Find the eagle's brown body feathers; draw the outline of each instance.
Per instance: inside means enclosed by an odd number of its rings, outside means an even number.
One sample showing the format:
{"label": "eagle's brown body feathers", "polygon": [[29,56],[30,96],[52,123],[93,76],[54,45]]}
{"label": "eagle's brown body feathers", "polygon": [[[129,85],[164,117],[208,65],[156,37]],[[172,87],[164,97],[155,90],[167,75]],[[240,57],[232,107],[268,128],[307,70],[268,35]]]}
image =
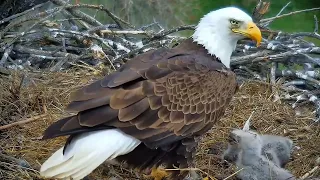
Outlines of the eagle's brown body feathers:
{"label": "eagle's brown body feathers", "polygon": [[84,132],[109,128],[117,128],[142,142],[137,148],[128,154],[117,157],[118,160],[124,160],[135,167],[145,168],[165,163],[179,167],[186,167],[191,163],[199,137],[212,128],[215,122],[220,119],[234,94],[237,86],[235,74],[224,66],[218,59],[208,54],[207,50],[188,39],[173,49],[161,48],[137,56],[125,64],[117,71],[94,83],[84,87],[72,95],[71,101],[66,110],[78,112],[76,116],[66,118],[56,122],[45,131],[44,139],[65,135],[71,135],[68,141],[78,134]]}

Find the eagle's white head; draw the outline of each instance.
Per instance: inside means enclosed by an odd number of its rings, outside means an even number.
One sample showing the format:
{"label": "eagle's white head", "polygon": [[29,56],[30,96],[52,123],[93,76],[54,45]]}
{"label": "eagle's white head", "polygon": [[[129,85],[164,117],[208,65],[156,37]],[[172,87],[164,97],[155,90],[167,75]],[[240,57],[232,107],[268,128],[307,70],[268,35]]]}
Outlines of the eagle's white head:
{"label": "eagle's white head", "polygon": [[246,38],[249,38],[256,41],[258,47],[262,38],[261,33],[259,29],[248,14],[241,10],[237,8],[233,7],[227,7],[218,10],[212,11],[204,16],[200,21],[195,30],[193,36],[193,40],[199,44],[203,45],[208,51],[212,55],[214,55],[219,58],[224,65],[229,68],[230,66],[230,58],[232,53],[235,49],[238,40]]}

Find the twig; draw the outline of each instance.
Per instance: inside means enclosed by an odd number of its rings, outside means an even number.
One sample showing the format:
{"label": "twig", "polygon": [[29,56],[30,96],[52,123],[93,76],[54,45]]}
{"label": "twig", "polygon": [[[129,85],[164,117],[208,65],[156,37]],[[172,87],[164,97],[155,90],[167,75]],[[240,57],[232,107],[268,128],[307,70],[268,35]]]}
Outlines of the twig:
{"label": "twig", "polygon": [[0,61],[0,66],[3,66],[7,60],[8,57],[12,50],[12,47],[14,46],[9,46],[9,47],[5,49],[4,53]]}
{"label": "twig", "polygon": [[[122,19],[118,17],[112,13],[106,8],[105,9],[103,5],[102,5],[82,4],[79,4],[75,5],[68,5],[67,8],[71,10],[75,8],[85,8],[98,9],[104,11],[112,18],[113,18],[116,23],[119,22],[120,22],[130,27],[135,29],[135,27],[128,22],[127,22]],[[95,26],[98,26],[103,24],[95,24]],[[60,0],[51,0],[54,1],[62,1]]]}
{"label": "twig", "polygon": [[115,24],[106,24],[108,25],[97,26],[92,28],[87,31],[90,35],[91,34],[98,31],[105,30],[111,28],[117,28],[119,27]]}
{"label": "twig", "polygon": [[285,86],[299,85],[304,85],[307,83],[303,80],[294,80],[283,84],[282,86],[287,87]]}
{"label": "twig", "polygon": [[263,23],[263,22],[267,22],[271,20],[282,18],[288,16],[300,13],[314,11],[320,10],[320,7],[315,7],[317,8],[313,8],[301,10],[295,11],[288,13],[273,17],[269,18],[262,19],[260,22]]}
{"label": "twig", "polygon": [[[109,11],[107,8],[103,8],[103,9],[115,23],[118,25],[119,29],[123,30],[123,28],[120,22],[121,22],[121,18],[118,17]],[[129,38],[125,35],[127,34],[123,34],[124,38],[128,39]],[[98,13],[98,8],[97,11]]]}
{"label": "twig", "polygon": [[157,42],[154,42],[147,44],[140,48],[136,49],[133,50],[128,53],[122,54],[122,55],[118,57],[113,60],[113,63],[117,63],[123,59],[128,57],[132,55],[140,52],[143,51],[143,50],[153,46],[158,45],[165,44],[165,42],[155,41]]}
{"label": "twig", "polygon": [[320,39],[320,35],[318,33],[310,32],[297,32],[299,33],[294,33],[290,35],[292,38],[301,37],[302,36],[311,37],[315,38]]}
{"label": "twig", "polygon": [[302,93],[294,98],[297,100],[292,104],[292,108],[294,108],[298,105],[296,104],[301,101],[310,102],[314,104],[315,108],[316,120],[315,118],[314,122],[320,122],[320,98],[317,97],[314,92],[312,92],[308,90],[300,89],[294,86],[291,85],[287,87],[283,86],[281,88],[286,91],[294,91]]}
{"label": "twig", "polygon": [[78,56],[73,54],[62,52],[58,52],[48,51],[33,49],[23,46],[19,45],[17,45],[14,47],[14,51],[17,51],[21,53],[25,53],[37,55],[42,56],[40,55],[47,56],[55,56],[62,57],[71,56],[73,58],[78,58]]}
{"label": "twig", "polygon": [[256,6],[253,11],[252,16],[252,17],[254,21],[255,22],[259,22],[263,16],[264,15],[265,15],[267,11],[268,11],[270,6],[270,2],[265,2],[261,0],[259,0],[258,4]]}
{"label": "twig", "polygon": [[99,31],[103,34],[124,34],[139,35],[147,35],[147,37],[150,33],[146,31],[140,31],[136,30],[128,31],[123,30],[117,31],[107,30],[108,29],[104,30],[101,30]]}
{"label": "twig", "polygon": [[47,114],[43,114],[41,115],[33,116],[33,117],[25,119],[26,120],[20,120],[20,121],[9,124],[2,126],[0,126],[0,130],[4,130],[10,128],[14,126],[25,124],[31,122],[32,122],[39,119],[47,116]]}
{"label": "twig", "polygon": [[26,34],[26,32],[30,31],[32,29],[37,25],[43,22],[49,18],[53,16],[59,12],[64,8],[62,7],[56,7],[58,8],[54,8],[47,16],[43,18],[39,21],[35,23],[29,27],[23,32],[22,32],[19,34],[13,39],[4,46],[2,47],[5,48],[6,48],[10,46],[18,39]]}
{"label": "twig", "polygon": [[[246,64],[259,62],[264,60],[265,61],[269,60],[271,61],[275,61],[277,60],[282,61],[286,58],[293,56],[296,56],[300,54],[302,55],[305,53],[310,53],[312,50],[312,48],[306,48],[304,49],[295,50],[279,53],[280,54],[275,54],[269,55],[269,53],[273,51],[270,51],[266,50],[251,54],[245,56],[237,57],[232,58],[231,63],[231,65],[242,65]],[[308,62],[312,62],[312,63],[320,65],[320,60],[315,58],[311,58],[309,55],[308,60]]]}
{"label": "twig", "polygon": [[74,31],[63,30],[57,29],[49,29],[50,32],[66,33],[76,36],[77,35],[79,35],[84,37],[91,38],[97,40],[101,43],[108,47],[114,54],[117,54],[111,46],[107,43],[105,39],[101,38],[100,37],[96,35],[92,35],[85,33]]}
{"label": "twig", "polygon": [[50,69],[51,72],[59,71],[64,64],[70,59],[68,57],[70,56],[65,57],[67,58],[63,58],[59,61],[52,67]]}
{"label": "twig", "polygon": [[38,4],[27,10],[20,13],[15,14],[9,17],[5,18],[0,21],[0,25],[6,22],[12,21],[11,20],[26,14],[32,11],[33,11],[38,8],[42,7],[45,3],[40,3],[42,4]]}
{"label": "twig", "polygon": [[319,169],[319,165],[316,166],[311,170],[302,176],[300,179],[303,180],[310,176],[310,175]]}
{"label": "twig", "polygon": [[120,29],[124,29],[123,28],[120,23],[121,19],[120,21],[121,18],[118,17],[112,13],[106,8],[103,8],[103,9],[109,16],[118,26]]}
{"label": "twig", "polygon": [[87,64],[82,61],[78,61],[80,62],[84,64],[84,65],[72,63],[73,62],[68,63],[71,65],[84,68],[92,71],[100,71],[95,69],[96,68],[91,67]]}
{"label": "twig", "polygon": [[116,70],[116,69],[113,64],[112,62],[108,57],[103,51],[101,47],[97,45],[93,45],[91,48],[91,49],[94,53],[98,59],[107,59],[113,69]]}
{"label": "twig", "polygon": [[[42,22],[47,21],[48,17],[51,17],[48,15],[52,15],[56,13],[61,8],[59,7],[54,7],[56,8],[49,9],[42,12],[36,13],[35,15],[31,15],[20,19],[16,21],[14,21],[10,23],[0,32],[0,38],[2,38],[5,33],[6,33],[14,27],[20,25],[21,25],[26,22],[32,21],[36,21],[34,25],[35,26],[39,24],[40,24],[41,26]],[[39,21],[41,22],[37,22],[37,21]],[[42,21],[40,20],[44,20]]]}
{"label": "twig", "polygon": [[266,80],[262,77],[260,77],[262,76],[257,73],[249,69],[248,67],[244,66],[239,66],[239,69],[242,69],[246,71],[256,78],[262,81],[264,81]]}
{"label": "twig", "polygon": [[291,2],[290,0],[278,13],[276,16],[282,15],[280,14],[288,7]]}
{"label": "twig", "polygon": [[222,180],[226,180],[234,176],[239,173],[239,172],[243,170],[243,168],[242,168],[238,170],[232,174]]}
{"label": "twig", "polygon": [[[287,69],[285,70],[280,71],[282,72],[278,71],[277,70],[277,74],[283,76],[295,76],[297,77],[306,76],[317,79],[320,79],[320,71],[319,69],[313,70],[306,70],[308,71],[302,70],[291,70]],[[305,79],[307,78],[303,78],[301,79]]]}
{"label": "twig", "polygon": [[319,81],[313,78],[318,78],[320,76],[319,72],[315,71],[297,71],[286,69],[288,70],[277,71],[277,74],[283,76],[293,76],[309,81],[313,83],[317,86],[319,87],[320,85],[320,81]]}
{"label": "twig", "polygon": [[179,31],[186,30],[193,30],[195,29],[195,25],[188,25],[184,26],[180,26],[176,28],[171,29],[166,31],[161,32],[157,34],[156,34],[145,43],[147,43],[155,40],[160,39],[163,37],[173,33],[175,33]]}
{"label": "twig", "polygon": [[316,15],[314,15],[314,25],[315,23],[314,33],[318,33],[318,24],[319,22]]}
{"label": "twig", "polygon": [[74,18],[70,17],[72,18],[60,19],[56,20],[56,22],[61,22],[75,20],[83,20],[80,18]]}
{"label": "twig", "polygon": [[256,59],[257,60],[262,60],[267,59],[268,55],[269,55],[270,51],[266,50],[262,51],[259,51],[248,55],[236,57],[232,57],[231,60],[231,65],[241,65],[249,63]]}
{"label": "twig", "polygon": [[[62,0],[50,0],[51,2],[60,6],[66,6],[66,10],[71,14],[76,17],[79,18],[83,19],[85,21],[94,26],[101,26],[104,25],[92,17],[84,13],[79,10],[76,10],[70,7],[71,5],[66,2]],[[80,5],[75,5],[78,6]]]}
{"label": "twig", "polygon": [[308,100],[314,104],[316,108],[315,110],[316,118],[314,121],[316,122],[320,122],[320,99],[316,96],[310,93],[308,94],[307,95],[309,99]]}
{"label": "twig", "polygon": [[271,73],[271,76],[270,80],[272,85],[273,83],[272,90],[272,91],[274,95],[274,102],[278,101],[280,98],[278,91],[276,89],[276,85],[275,87],[276,81],[276,74],[277,64],[276,62],[272,62],[271,66],[271,70],[270,75]]}
{"label": "twig", "polygon": [[[291,2],[290,0],[278,13],[276,16],[276,17],[280,15],[281,15],[282,12],[288,7]],[[269,26],[270,24],[270,23],[275,19],[271,20],[265,23],[264,26]]]}
{"label": "twig", "polygon": [[141,26],[143,27],[138,28],[138,30],[143,30],[144,31],[149,28],[155,25],[159,28],[161,32],[165,29],[157,22],[156,21],[154,18],[154,22],[150,24],[146,25]]}

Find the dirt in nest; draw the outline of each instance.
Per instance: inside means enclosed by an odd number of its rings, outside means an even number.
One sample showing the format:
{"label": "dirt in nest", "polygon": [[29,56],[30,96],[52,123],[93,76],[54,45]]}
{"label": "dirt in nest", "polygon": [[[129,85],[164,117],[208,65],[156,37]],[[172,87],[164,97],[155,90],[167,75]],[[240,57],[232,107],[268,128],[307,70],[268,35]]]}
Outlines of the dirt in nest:
{"label": "dirt in nest", "polygon": [[[80,71],[82,72],[52,73],[38,73],[28,74],[24,76],[20,74],[15,74],[10,77],[6,76],[0,76],[0,126],[32,117],[36,117],[45,114],[45,116],[32,122],[16,126],[0,131],[0,179],[41,179],[38,174],[40,166],[52,153],[64,144],[65,137],[45,141],[41,141],[40,139],[45,128],[51,123],[59,119],[68,115],[63,109],[68,102],[70,93],[84,85],[103,75],[92,75],[92,73]],[[293,155],[294,160],[287,164],[286,168],[292,172],[295,176],[300,177],[316,166],[316,160],[320,155],[320,130],[319,125],[312,125],[311,122],[314,116],[311,111],[305,106],[304,111],[298,116],[288,103],[278,101],[273,103],[273,98],[270,86],[262,83],[254,82],[246,82],[241,86],[240,90],[232,101],[224,116],[215,126],[211,131],[204,136],[202,142],[199,147],[196,157],[196,168],[200,169],[203,176],[207,174],[218,179],[226,178],[235,172],[235,166],[226,163],[221,160],[221,154],[227,145],[226,140],[232,128],[241,128],[252,112],[255,111],[250,122],[259,133],[263,133],[286,136],[291,138],[300,149],[295,151]],[[109,177],[116,177],[120,179],[146,179],[145,176],[123,166],[116,166],[103,164],[90,175],[93,179],[109,179]],[[315,177],[320,177],[320,171],[318,170],[312,175]]]}

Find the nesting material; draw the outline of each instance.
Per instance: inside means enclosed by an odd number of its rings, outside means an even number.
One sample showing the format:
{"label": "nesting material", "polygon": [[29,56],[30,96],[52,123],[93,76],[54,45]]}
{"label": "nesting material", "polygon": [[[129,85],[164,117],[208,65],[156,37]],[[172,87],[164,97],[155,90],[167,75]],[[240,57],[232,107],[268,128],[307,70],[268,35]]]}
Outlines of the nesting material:
{"label": "nesting material", "polygon": [[[1,114],[0,112],[1,125],[17,122],[29,118],[45,114],[43,117],[30,122],[14,126],[0,131],[0,155],[0,178],[9,179],[41,179],[38,175],[38,171],[41,165],[49,155],[63,145],[65,137],[58,138],[46,141],[41,141],[42,132],[51,123],[62,117],[68,116],[64,109],[71,92],[103,75],[93,75],[84,71],[77,72],[71,71],[67,73],[39,73],[20,75],[22,74],[15,74],[11,77],[3,76],[0,77],[1,90],[0,99]],[[221,156],[227,145],[227,138],[232,128],[242,128],[245,122],[253,111],[255,111],[251,119],[251,123],[258,133],[286,136],[292,139],[299,149],[294,151],[293,156],[294,160],[290,162],[286,165],[286,169],[290,170],[296,177],[301,177],[316,166],[316,160],[320,155],[320,130],[318,126],[311,124],[314,114],[306,107],[302,112],[300,116],[296,116],[292,107],[280,101],[273,102],[271,91],[271,86],[263,83],[255,82],[245,82],[240,89],[227,110],[225,115],[207,135],[203,139],[195,159],[197,172],[204,176],[208,175],[217,179],[222,179],[233,174],[236,171],[233,165],[226,166],[226,163],[221,160]],[[112,177],[122,179],[146,179],[144,175],[124,166],[110,165],[102,165],[90,175],[95,179],[107,179]],[[320,171],[315,171],[309,177],[315,177],[320,176]]]}

